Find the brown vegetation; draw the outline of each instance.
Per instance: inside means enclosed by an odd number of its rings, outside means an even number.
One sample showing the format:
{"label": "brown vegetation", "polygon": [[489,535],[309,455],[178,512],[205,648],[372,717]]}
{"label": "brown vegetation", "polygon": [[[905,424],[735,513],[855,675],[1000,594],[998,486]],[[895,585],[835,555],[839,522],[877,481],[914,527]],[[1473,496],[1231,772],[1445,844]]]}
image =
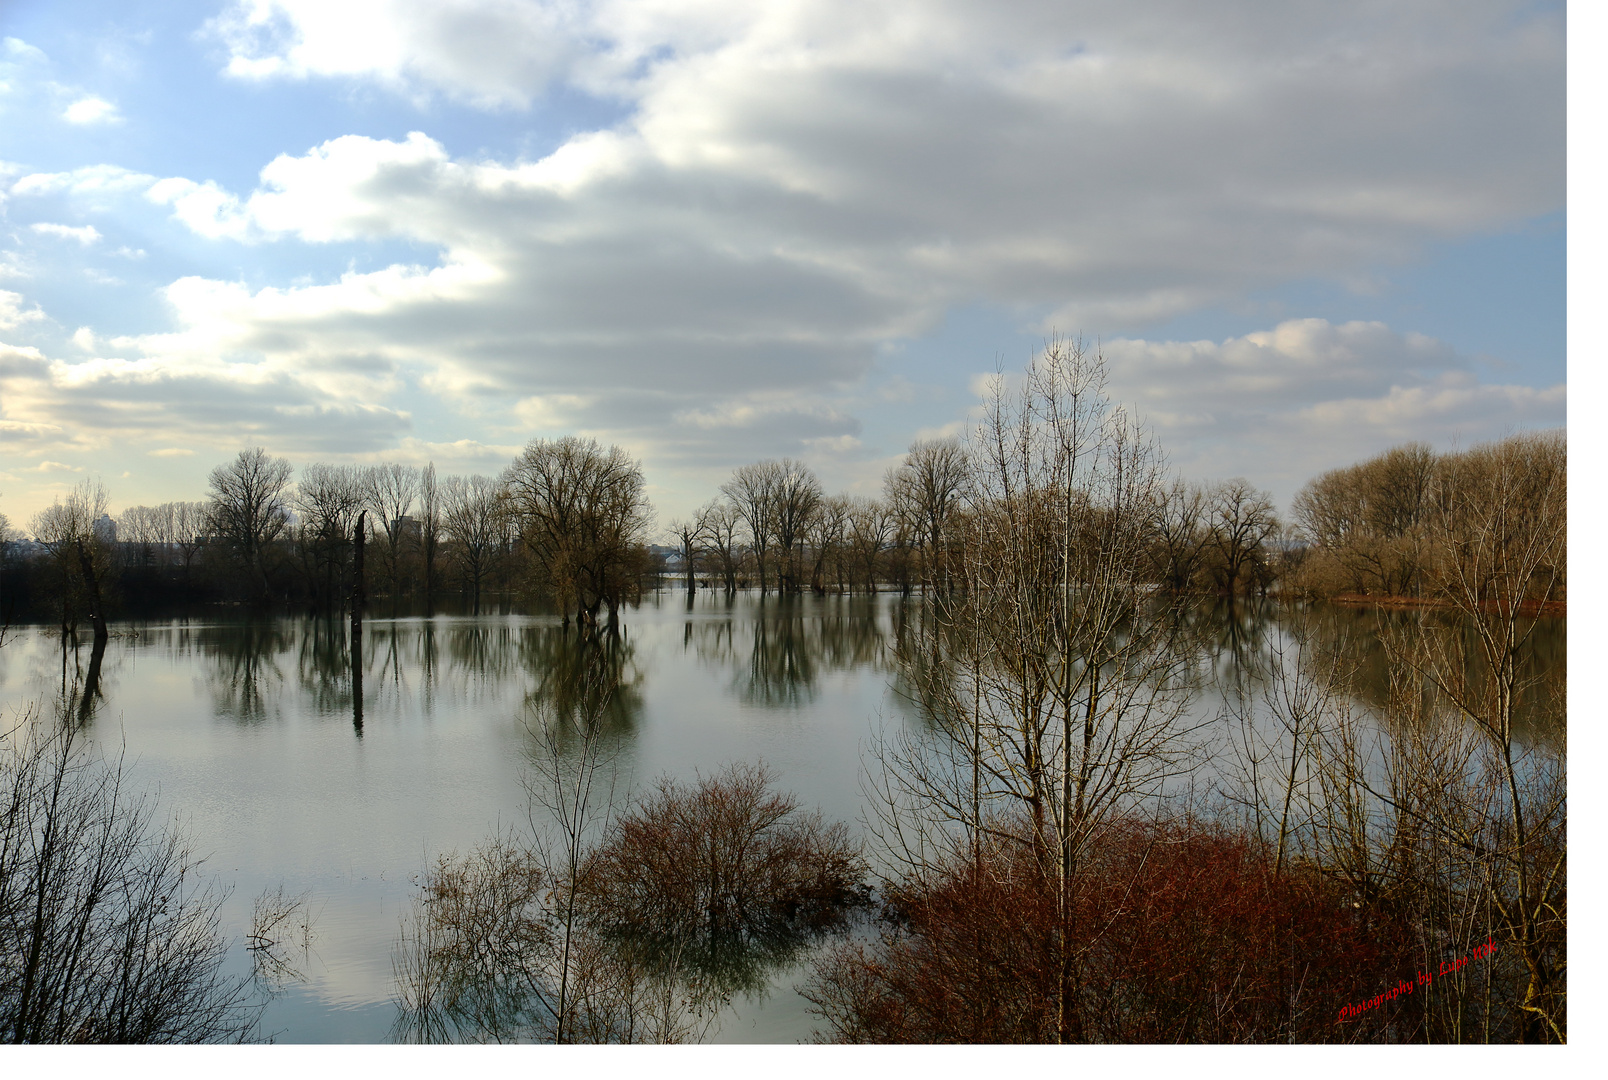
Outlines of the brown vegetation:
{"label": "brown vegetation", "polygon": [[[881,938],[874,944],[839,944],[818,965],[806,992],[825,1022],[827,1038],[850,1042],[1233,1042],[1352,1041],[1360,1028],[1335,1026],[1341,1005],[1396,977],[1402,965],[1337,884],[1309,868],[1277,874],[1272,850],[1241,834],[1188,819],[1161,823],[1118,821],[1100,827],[1065,895],[1022,846],[991,842],[979,859],[964,850],[891,888]],[[1076,1028],[1064,1036],[1058,1028],[1064,954],[1073,957]]]}

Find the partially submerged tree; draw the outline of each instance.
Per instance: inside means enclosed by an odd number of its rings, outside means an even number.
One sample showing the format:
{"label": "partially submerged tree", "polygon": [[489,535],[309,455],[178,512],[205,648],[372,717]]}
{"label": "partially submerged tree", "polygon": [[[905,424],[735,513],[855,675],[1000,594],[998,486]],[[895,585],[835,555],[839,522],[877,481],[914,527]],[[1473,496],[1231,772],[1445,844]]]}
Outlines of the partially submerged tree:
{"label": "partially submerged tree", "polygon": [[641,465],[617,446],[602,449],[595,440],[572,437],[532,441],[505,474],[502,481],[509,494],[510,509],[526,547],[538,564],[567,624],[573,611],[583,625],[596,625],[600,609],[606,605],[613,622],[622,603],[637,594],[646,563],[644,543],[653,515],[645,494]]}
{"label": "partially submerged tree", "polygon": [[58,500],[35,516],[32,526],[35,539],[47,549],[58,568],[61,593],[63,633],[71,633],[76,621],[76,611],[81,604],[87,609],[96,643],[102,645],[108,636],[105,585],[109,564],[109,540],[97,526],[106,513],[108,495],[98,480],[86,479],[78,484],[64,500]]}
{"label": "partially submerged tree", "polygon": [[284,534],[289,523],[285,494],[292,471],[289,460],[269,456],[263,447],[241,451],[233,463],[215,468],[210,474],[208,518],[210,530],[254,580],[259,600],[266,602],[270,597],[267,556],[271,545]]}
{"label": "partially submerged tree", "polygon": [[450,476],[441,484],[442,526],[450,555],[458,563],[470,596],[472,613],[479,615],[482,589],[503,532],[506,513],[502,492],[494,480],[481,474],[467,477]]}
{"label": "partially submerged tree", "polygon": [[915,524],[915,540],[923,552],[923,582],[932,585],[947,585],[952,571],[949,562],[950,525],[960,507],[970,475],[966,449],[958,437],[912,442],[903,462],[888,473],[883,486],[889,503],[908,515]]}

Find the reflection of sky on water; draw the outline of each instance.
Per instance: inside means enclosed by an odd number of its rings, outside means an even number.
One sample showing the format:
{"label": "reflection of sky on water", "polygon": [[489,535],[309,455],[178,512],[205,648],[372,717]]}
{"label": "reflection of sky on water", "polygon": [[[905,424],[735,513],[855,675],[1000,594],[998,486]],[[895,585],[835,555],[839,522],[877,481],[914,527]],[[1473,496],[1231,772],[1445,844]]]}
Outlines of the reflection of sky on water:
{"label": "reflection of sky on water", "polygon": [[[391,949],[424,867],[440,852],[468,851],[496,830],[524,821],[526,798],[521,782],[535,717],[583,709],[586,677],[601,672],[618,688],[605,716],[622,740],[621,765],[638,788],[662,774],[686,778],[732,760],[768,762],[780,786],[836,820],[859,820],[861,747],[875,726],[918,722],[896,663],[898,642],[920,616],[919,599],[881,597],[768,599],[703,592],[689,611],[683,594],[665,591],[629,613],[622,638],[603,650],[584,648],[551,618],[502,615],[370,620],[363,637],[364,709],[361,739],[353,729],[351,659],[343,623],[288,619],[259,623],[215,619],[116,626],[102,665],[92,731],[110,756],[123,749],[137,786],[159,789],[164,811],[178,814],[211,869],[234,891],[224,911],[230,934],[243,936],[256,894],[282,881],[290,893],[308,891],[318,933],[305,984],[289,987],[267,1010],[264,1030],[286,1041],[382,1041],[394,1016]],[[1201,611],[1190,625],[1210,685],[1191,710],[1206,717],[1223,701],[1221,689],[1247,677],[1289,631],[1289,618]],[[65,653],[50,628],[24,628],[0,650],[0,698],[8,711],[82,687],[90,643]],[[738,1000],[715,1036],[718,1041],[791,1041],[809,1034],[808,1006],[791,988],[796,968],[781,973],[764,1000]],[[1317,640],[1344,647],[1358,663],[1358,695],[1365,701],[1379,691],[1380,653],[1373,614],[1331,610],[1303,618]],[[1562,679],[1564,630],[1561,622],[1546,627],[1540,643]],[[250,969],[242,947],[230,962]]]}
{"label": "reflection of sky on water", "polygon": [[[682,597],[667,594],[631,614],[623,637],[603,657],[589,656],[551,618],[503,616],[369,621],[364,632],[364,725],[360,740],[353,730],[348,642],[342,623],[287,619],[256,624],[213,620],[116,626],[104,659],[92,731],[109,754],[124,744],[137,786],[159,789],[164,810],[179,815],[211,868],[234,890],[224,912],[232,934],[243,935],[256,894],[283,879],[288,892],[309,891],[318,934],[305,985],[290,987],[269,1006],[264,1025],[282,1041],[381,1040],[393,1017],[391,948],[421,872],[436,852],[471,849],[495,829],[524,820],[526,800],[521,781],[529,740],[525,725],[544,709],[578,707],[576,679],[600,665],[618,684],[607,720],[625,736],[622,762],[639,787],[663,773],[687,777],[734,759],[767,761],[784,787],[838,819],[858,816],[858,747],[876,715],[894,715],[876,659],[892,601],[802,599],[776,628],[768,612],[756,634],[753,601],[705,594],[689,616]],[[65,653],[49,628],[27,628],[0,651],[0,698],[8,706],[56,697],[65,681],[81,685],[90,645]],[[739,1003],[731,1026],[746,1037],[791,1040],[808,1032],[802,1001],[784,991],[761,1003]],[[688,626],[696,639],[706,625],[726,625],[737,654],[689,647]],[[769,657],[780,646],[793,658],[778,664]],[[845,652],[840,635],[861,643]],[[243,948],[232,961],[247,970]]]}

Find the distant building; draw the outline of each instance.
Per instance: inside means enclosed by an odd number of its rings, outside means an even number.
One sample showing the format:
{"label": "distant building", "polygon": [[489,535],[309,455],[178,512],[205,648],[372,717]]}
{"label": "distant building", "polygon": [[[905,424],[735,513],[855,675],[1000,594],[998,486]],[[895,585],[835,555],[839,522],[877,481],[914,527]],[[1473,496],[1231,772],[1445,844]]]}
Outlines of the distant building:
{"label": "distant building", "polygon": [[117,529],[116,524],[108,514],[103,514],[94,522],[93,531],[97,539],[106,544],[112,544],[117,542]]}

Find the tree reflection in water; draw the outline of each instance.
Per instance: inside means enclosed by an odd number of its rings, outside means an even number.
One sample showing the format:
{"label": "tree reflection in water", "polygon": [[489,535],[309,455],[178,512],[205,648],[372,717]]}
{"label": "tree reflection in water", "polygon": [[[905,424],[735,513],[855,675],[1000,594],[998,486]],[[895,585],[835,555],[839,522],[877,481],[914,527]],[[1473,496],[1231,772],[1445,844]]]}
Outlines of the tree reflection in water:
{"label": "tree reflection in water", "polygon": [[[465,858],[439,858],[395,953],[399,1011],[393,1034],[405,1041],[685,1042],[704,1038],[734,994],[763,995],[775,970],[797,961],[806,948],[845,926],[847,912],[866,903],[865,864],[845,827],[799,811],[797,798],[772,792],[765,767],[735,765],[688,788],[667,780],[608,825],[594,845],[563,849],[536,837],[498,836]],[[560,818],[560,836],[578,842],[583,824],[576,815],[565,820],[562,781],[548,807]],[[571,805],[584,811],[587,796],[570,789]]]}
{"label": "tree reflection in water", "polygon": [[278,662],[279,656],[290,651],[291,637],[286,628],[277,623],[253,621],[211,628],[204,641],[206,651],[214,662],[207,671],[207,681],[213,697],[215,714],[245,725],[260,724],[269,718],[278,691],[286,680]]}
{"label": "tree reflection in water", "polygon": [[[826,672],[869,668],[879,670],[890,668],[885,631],[878,621],[876,601],[865,597],[845,597],[823,602],[787,596],[760,603],[751,617],[686,621],[682,641],[706,662],[733,670],[732,691],[743,704],[765,708],[797,708],[813,702],[820,677]],[[740,641],[739,625],[751,636],[745,650]]]}

